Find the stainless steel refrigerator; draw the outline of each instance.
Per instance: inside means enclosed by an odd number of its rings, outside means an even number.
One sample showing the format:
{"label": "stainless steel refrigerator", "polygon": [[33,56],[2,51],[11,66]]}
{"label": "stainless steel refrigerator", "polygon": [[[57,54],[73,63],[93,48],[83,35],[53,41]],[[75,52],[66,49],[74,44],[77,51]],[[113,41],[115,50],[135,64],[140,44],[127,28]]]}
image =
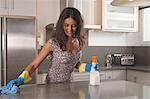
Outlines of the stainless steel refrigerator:
{"label": "stainless steel refrigerator", "polygon": [[18,18],[13,18],[4,16],[0,16],[0,85],[5,85],[9,80],[17,78],[18,76],[27,65],[32,62],[36,54],[36,30],[35,26],[36,26],[34,17],[30,19]]}

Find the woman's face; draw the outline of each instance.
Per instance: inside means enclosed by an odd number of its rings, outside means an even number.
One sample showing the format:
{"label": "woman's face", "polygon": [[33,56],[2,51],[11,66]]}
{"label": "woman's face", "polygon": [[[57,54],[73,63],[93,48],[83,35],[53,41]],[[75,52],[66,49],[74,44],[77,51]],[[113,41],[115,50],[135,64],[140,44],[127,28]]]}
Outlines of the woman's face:
{"label": "woman's face", "polygon": [[64,30],[65,34],[69,37],[73,37],[73,35],[76,31],[77,27],[77,23],[74,19],[70,18],[66,18],[68,19],[65,19],[64,24]]}

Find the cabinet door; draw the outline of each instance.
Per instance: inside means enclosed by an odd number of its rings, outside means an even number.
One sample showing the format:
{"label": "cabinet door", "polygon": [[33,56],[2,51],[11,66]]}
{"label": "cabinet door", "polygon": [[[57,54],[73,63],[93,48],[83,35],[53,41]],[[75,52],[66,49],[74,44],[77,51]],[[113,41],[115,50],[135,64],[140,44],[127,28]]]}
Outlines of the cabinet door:
{"label": "cabinet door", "polygon": [[88,28],[91,29],[89,28],[101,29],[101,22],[102,24],[101,19],[101,0],[67,0],[67,7],[74,7],[78,9],[81,13],[83,17],[85,24],[86,25],[83,27]]}
{"label": "cabinet door", "polygon": [[112,80],[113,76],[113,71],[105,71],[106,80]]}
{"label": "cabinet door", "polygon": [[37,36],[40,37],[38,40],[40,46],[43,46],[45,44],[46,40],[46,35],[45,26],[49,25],[47,24],[52,24],[52,22],[55,26],[56,24],[60,14],[60,1],[64,1],[62,0],[38,0],[37,3],[38,8],[37,9],[38,13],[37,14],[37,19],[38,27],[37,25],[38,30],[37,32]]}
{"label": "cabinet door", "polygon": [[101,0],[83,0],[82,3],[82,11],[83,17],[85,21],[85,24],[88,25],[101,25]]}
{"label": "cabinet door", "polygon": [[22,16],[36,16],[36,0],[9,0],[9,13],[10,15],[14,15],[19,16],[17,15]]}
{"label": "cabinet door", "polygon": [[124,70],[113,70],[113,78],[111,79],[118,80],[126,80],[126,71]]}
{"label": "cabinet door", "polygon": [[142,15],[143,19],[143,41],[150,41],[150,27],[149,29],[150,23],[150,8],[145,8],[147,9],[143,9],[143,17]]}
{"label": "cabinet door", "polygon": [[0,0],[0,15],[1,15],[4,8],[3,4],[3,0]]}
{"label": "cabinet door", "polygon": [[126,32],[136,32],[137,26],[136,25],[136,21],[135,23],[136,19],[132,18],[125,18],[121,17],[119,18],[118,16],[110,17],[112,16],[108,17],[110,15],[107,15],[107,17],[103,25],[103,30],[106,31],[111,31]]}
{"label": "cabinet door", "polygon": [[131,70],[127,70],[127,80],[130,81],[142,84],[149,85],[150,85],[150,73],[137,71]]}
{"label": "cabinet door", "polygon": [[44,74],[37,74],[36,77],[36,84],[45,84],[46,83],[46,79],[47,73],[42,73]]}
{"label": "cabinet door", "polygon": [[0,0],[0,15],[4,15],[8,14],[8,0]]}
{"label": "cabinet door", "polygon": [[71,76],[71,80],[72,82],[81,81],[89,81],[90,77],[89,79],[90,75],[89,73],[85,73],[73,72]]}
{"label": "cabinet door", "polygon": [[111,4],[110,4],[112,0],[103,0],[103,23],[102,27],[103,25],[103,30],[106,31],[111,31],[126,32],[137,32],[138,28],[137,26],[138,24],[138,8],[136,7],[121,7],[111,6]]}
{"label": "cabinet door", "polygon": [[106,80],[106,76],[105,71],[100,71],[100,81]]}

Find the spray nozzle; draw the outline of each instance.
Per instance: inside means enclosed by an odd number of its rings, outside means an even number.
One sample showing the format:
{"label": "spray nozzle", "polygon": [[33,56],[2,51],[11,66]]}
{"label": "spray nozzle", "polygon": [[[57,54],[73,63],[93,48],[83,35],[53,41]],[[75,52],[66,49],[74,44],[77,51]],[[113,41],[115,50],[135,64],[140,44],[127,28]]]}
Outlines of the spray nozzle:
{"label": "spray nozzle", "polygon": [[97,57],[96,56],[92,56],[92,63],[97,63]]}
{"label": "spray nozzle", "polygon": [[96,56],[92,56],[92,62],[91,71],[96,71],[95,68],[97,64],[97,57]]}

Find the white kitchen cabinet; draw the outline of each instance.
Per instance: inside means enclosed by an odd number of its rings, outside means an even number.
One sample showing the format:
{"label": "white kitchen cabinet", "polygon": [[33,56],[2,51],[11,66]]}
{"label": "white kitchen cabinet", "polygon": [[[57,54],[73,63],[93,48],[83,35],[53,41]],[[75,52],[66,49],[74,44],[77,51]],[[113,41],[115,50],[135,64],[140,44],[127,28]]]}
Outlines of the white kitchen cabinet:
{"label": "white kitchen cabinet", "polygon": [[6,15],[8,12],[7,4],[7,0],[0,0],[0,15]]}
{"label": "white kitchen cabinet", "polygon": [[[84,81],[89,81],[89,78],[90,74],[89,73],[85,73],[73,72],[70,79],[71,79],[71,82]],[[36,77],[36,84],[45,84],[46,82],[46,77],[47,73],[43,73],[41,74],[37,74]]]}
{"label": "white kitchen cabinet", "polygon": [[126,70],[107,70],[106,72],[105,70],[106,78],[105,80],[126,80]]}
{"label": "white kitchen cabinet", "polygon": [[[126,70],[108,70],[106,71],[100,71],[100,79],[101,81],[108,80],[126,80]],[[90,77],[90,73],[89,72],[83,73],[77,72],[73,72],[70,79],[71,79],[71,82],[84,81],[89,81]],[[46,83],[45,80],[46,82],[46,77],[47,73],[42,73],[44,74],[37,74],[36,79],[37,79],[36,82],[38,84],[45,84]]]}
{"label": "white kitchen cabinet", "polygon": [[113,74],[111,75],[113,75],[112,79],[117,80],[126,80],[126,70],[113,70]]}
{"label": "white kitchen cabinet", "polygon": [[85,25],[84,28],[93,29],[101,29],[101,11],[100,13],[101,9],[100,11],[101,7],[101,0],[66,0],[66,6],[69,7],[74,7],[78,9],[81,13],[83,17]]}
{"label": "white kitchen cabinet", "polygon": [[100,71],[100,80],[102,81],[106,79],[106,76],[105,71]]}
{"label": "white kitchen cabinet", "polygon": [[113,6],[111,4],[112,0],[102,0],[103,9],[102,18],[103,22],[102,25],[102,29],[105,31],[126,32],[137,32],[138,30],[138,7],[129,7]]}
{"label": "white kitchen cabinet", "polygon": [[36,84],[45,84],[46,83],[46,79],[47,73],[43,73],[41,74],[37,74],[36,77]]}
{"label": "white kitchen cabinet", "polygon": [[144,9],[143,10],[143,40],[146,41],[150,41],[150,27],[149,29],[150,23],[150,8],[146,8]]}
{"label": "white kitchen cabinet", "polygon": [[138,30],[138,7],[120,7],[112,6],[110,3],[113,1],[111,0],[67,0],[67,6],[71,7],[75,7],[76,8],[82,13],[85,23],[85,27],[89,25],[94,26],[100,26],[102,27],[101,30],[104,31],[123,32],[137,32]]}
{"label": "white kitchen cabinet", "polygon": [[150,85],[150,73],[149,72],[145,72],[132,70],[127,70],[127,81],[130,81],[142,84],[149,85]]}
{"label": "white kitchen cabinet", "polygon": [[142,36],[142,45],[145,46],[150,46],[150,27],[149,29],[150,21],[150,8],[147,8],[140,10],[141,18],[142,23],[141,21],[141,27],[142,29],[141,28]]}
{"label": "white kitchen cabinet", "polygon": [[103,80],[112,80],[113,78],[113,71],[105,71],[105,79]]}
{"label": "white kitchen cabinet", "polygon": [[[107,70],[105,71],[100,71],[100,79],[101,81],[106,80],[126,80],[126,70]],[[85,73],[73,72],[71,77],[71,81],[74,81],[72,82],[77,81],[89,81],[90,77],[89,79],[90,75],[90,73]]]}
{"label": "white kitchen cabinet", "polygon": [[72,82],[81,81],[89,81],[90,73],[83,73],[77,72],[73,72],[71,76],[71,80]]}
{"label": "white kitchen cabinet", "polygon": [[[89,72],[83,73],[77,72],[73,72],[71,76],[71,80],[72,82],[81,81],[89,81],[90,79],[90,73]],[[101,81],[106,79],[105,71],[101,71],[100,74],[100,79]]]}
{"label": "white kitchen cabinet", "polygon": [[36,16],[36,0],[0,0],[0,15],[6,15],[21,16]]}
{"label": "white kitchen cabinet", "polygon": [[46,33],[45,26],[49,25],[47,24],[52,24],[56,25],[58,19],[60,14],[60,1],[64,1],[62,0],[38,0],[37,3],[38,8],[37,9],[37,30],[38,28],[37,32],[38,42],[40,46],[43,46],[45,44],[46,40]]}

